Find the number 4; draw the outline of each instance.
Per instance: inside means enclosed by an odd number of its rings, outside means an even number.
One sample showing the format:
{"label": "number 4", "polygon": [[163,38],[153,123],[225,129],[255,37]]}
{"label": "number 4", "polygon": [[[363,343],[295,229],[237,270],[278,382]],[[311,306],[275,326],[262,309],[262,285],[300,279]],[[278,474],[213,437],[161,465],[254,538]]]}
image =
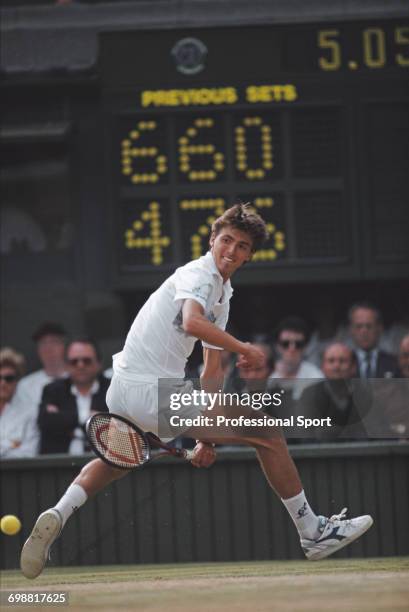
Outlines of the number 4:
{"label": "number 4", "polygon": [[[124,235],[125,241],[125,247],[128,249],[142,249],[146,248],[151,250],[151,264],[155,265],[159,265],[163,263],[163,249],[169,246],[171,241],[169,236],[162,235],[161,230],[161,225],[160,206],[158,202],[150,202],[148,206],[148,210],[143,211],[140,219],[134,221],[131,228],[126,230]],[[139,237],[138,234],[144,227],[147,223],[149,227],[149,235],[145,237]]]}

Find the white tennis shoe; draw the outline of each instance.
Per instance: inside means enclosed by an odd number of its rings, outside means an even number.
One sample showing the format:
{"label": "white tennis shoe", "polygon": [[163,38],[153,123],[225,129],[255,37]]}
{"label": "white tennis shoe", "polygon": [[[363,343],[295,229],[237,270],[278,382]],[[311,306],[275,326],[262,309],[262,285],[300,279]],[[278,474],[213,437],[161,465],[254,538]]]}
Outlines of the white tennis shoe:
{"label": "white tennis shoe", "polygon": [[321,535],[315,540],[301,539],[301,545],[307,558],[312,561],[319,560],[329,556],[354,541],[369,529],[373,523],[372,516],[365,515],[350,519],[344,519],[348,508],[344,508],[339,515],[334,515],[328,518],[322,516],[318,517],[320,522],[319,529]]}
{"label": "white tennis shoe", "polygon": [[62,528],[62,518],[58,510],[52,508],[42,513],[38,518],[30,535],[26,541],[21,552],[20,565],[22,572],[26,578],[33,579],[40,575],[47,561],[50,548],[61,532]]}

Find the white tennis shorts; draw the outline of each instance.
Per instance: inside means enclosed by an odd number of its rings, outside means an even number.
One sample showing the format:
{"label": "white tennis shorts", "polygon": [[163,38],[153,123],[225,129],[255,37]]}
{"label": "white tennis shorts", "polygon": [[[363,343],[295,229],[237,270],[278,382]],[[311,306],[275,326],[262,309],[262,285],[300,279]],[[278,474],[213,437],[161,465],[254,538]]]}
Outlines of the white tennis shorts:
{"label": "white tennis shorts", "polygon": [[[169,424],[169,418],[172,413],[170,409],[170,393],[191,393],[193,389],[192,381],[169,381],[169,385],[161,381],[159,385],[157,381],[153,382],[144,380],[137,381],[124,378],[114,373],[106,397],[106,401],[110,412],[124,417],[135,423],[142,431],[152,432],[163,440],[170,440],[183,433],[179,427],[176,435]],[[184,417],[193,418],[201,414],[205,406],[190,405],[192,406],[184,406],[178,414]]]}

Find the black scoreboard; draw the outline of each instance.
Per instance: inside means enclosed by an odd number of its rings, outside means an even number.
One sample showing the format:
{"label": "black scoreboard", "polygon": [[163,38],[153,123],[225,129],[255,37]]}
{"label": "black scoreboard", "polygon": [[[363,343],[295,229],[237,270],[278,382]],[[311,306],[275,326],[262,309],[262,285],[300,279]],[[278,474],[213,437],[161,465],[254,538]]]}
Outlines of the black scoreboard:
{"label": "black scoreboard", "polygon": [[212,221],[235,201],[250,201],[268,223],[270,239],[240,274],[239,280],[248,283],[307,280],[354,279],[406,274],[409,259],[408,168],[409,119],[408,115],[409,21],[403,20],[331,24],[102,33],[100,43],[100,72],[103,85],[103,119],[107,159],[104,180],[115,242],[115,278],[118,286],[152,286],[168,271],[206,252]]}

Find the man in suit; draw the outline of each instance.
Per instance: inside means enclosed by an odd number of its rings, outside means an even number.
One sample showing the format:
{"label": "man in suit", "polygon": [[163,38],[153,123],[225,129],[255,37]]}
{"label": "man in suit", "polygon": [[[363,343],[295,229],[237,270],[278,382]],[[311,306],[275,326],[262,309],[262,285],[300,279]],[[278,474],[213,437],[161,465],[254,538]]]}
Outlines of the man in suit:
{"label": "man in suit", "polygon": [[383,330],[382,317],[380,311],[374,306],[368,303],[355,303],[350,309],[348,314],[350,334],[353,341],[358,362],[358,374],[360,378],[390,378],[396,376],[398,366],[396,358],[394,356],[379,349],[379,341]]}
{"label": "man in suit", "polygon": [[360,439],[368,437],[365,427],[362,421],[371,409],[371,394],[364,381],[351,380],[356,377],[357,363],[355,354],[346,344],[339,342],[334,342],[327,346],[322,356],[321,369],[325,376],[324,380],[304,390],[298,405],[298,413],[309,418],[331,418],[331,427],[317,427],[314,432],[314,438],[322,440],[346,439]]}
{"label": "man in suit", "polygon": [[109,380],[100,374],[101,368],[101,361],[99,351],[94,341],[88,338],[80,338],[71,342],[66,348],[66,361],[68,377],[48,384],[44,389],[40,406],[38,421],[41,433],[40,454],[58,453],[81,454],[88,450],[85,434],[84,426],[89,416],[95,412],[108,411],[105,398],[109,384]]}

